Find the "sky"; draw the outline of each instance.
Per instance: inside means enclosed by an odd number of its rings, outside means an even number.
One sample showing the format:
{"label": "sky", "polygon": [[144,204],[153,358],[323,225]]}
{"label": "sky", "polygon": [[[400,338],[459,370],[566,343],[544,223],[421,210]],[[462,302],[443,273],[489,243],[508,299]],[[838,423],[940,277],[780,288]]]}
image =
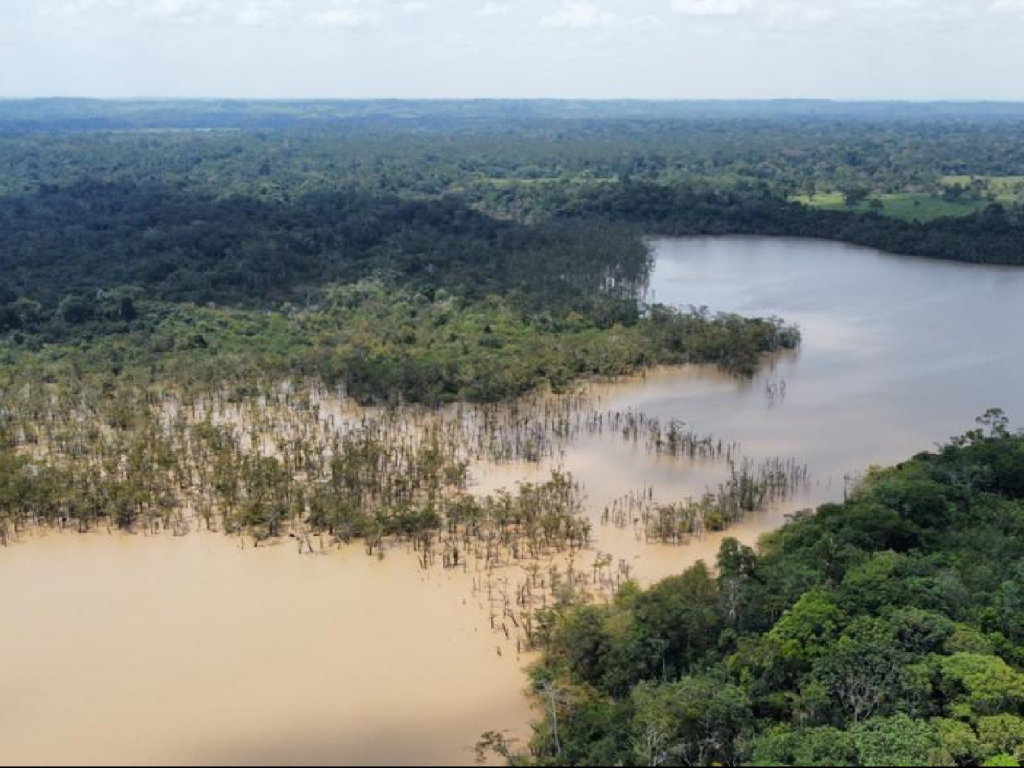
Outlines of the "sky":
{"label": "sky", "polygon": [[0,97],[405,98],[620,98],[675,99],[793,98],[945,100],[1024,100],[1024,0],[0,0]]}

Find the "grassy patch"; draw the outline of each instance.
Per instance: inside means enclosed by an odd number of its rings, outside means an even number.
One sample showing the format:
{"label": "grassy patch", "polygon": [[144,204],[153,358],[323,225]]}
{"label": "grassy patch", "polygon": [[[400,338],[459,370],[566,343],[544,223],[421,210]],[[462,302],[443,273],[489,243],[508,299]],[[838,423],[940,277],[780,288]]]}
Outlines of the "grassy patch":
{"label": "grassy patch", "polygon": [[992,194],[997,201],[1005,203],[1024,202],[1024,176],[978,176],[954,175],[942,177],[939,182],[945,187],[960,186],[967,188],[976,188],[984,195]]}
{"label": "grassy patch", "polygon": [[866,212],[874,210],[887,216],[905,220],[928,221],[943,217],[955,217],[968,215],[984,208],[989,201],[980,200],[949,201],[929,194],[919,193],[907,193],[876,195],[871,197],[855,206],[848,206],[843,195],[838,192],[818,193],[813,196],[800,196],[792,199],[805,205],[821,209]]}

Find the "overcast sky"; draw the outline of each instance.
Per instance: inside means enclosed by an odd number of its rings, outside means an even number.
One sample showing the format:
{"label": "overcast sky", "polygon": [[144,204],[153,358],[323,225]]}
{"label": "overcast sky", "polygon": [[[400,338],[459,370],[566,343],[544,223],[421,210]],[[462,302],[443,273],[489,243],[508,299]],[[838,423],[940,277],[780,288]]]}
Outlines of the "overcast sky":
{"label": "overcast sky", "polygon": [[0,0],[0,96],[340,98],[405,97],[761,98],[816,97],[843,99],[1024,99],[1024,0]]}

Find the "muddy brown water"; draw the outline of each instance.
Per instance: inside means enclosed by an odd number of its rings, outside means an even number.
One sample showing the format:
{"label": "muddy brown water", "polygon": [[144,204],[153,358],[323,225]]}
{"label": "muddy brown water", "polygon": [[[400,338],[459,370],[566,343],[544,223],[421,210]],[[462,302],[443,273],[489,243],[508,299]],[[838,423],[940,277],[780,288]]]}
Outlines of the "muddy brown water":
{"label": "muddy brown water", "polygon": [[[487,613],[468,573],[421,572],[412,555],[396,548],[381,562],[356,547],[321,556],[299,556],[289,543],[252,550],[227,537],[196,532],[186,537],[51,534],[30,537],[0,553],[0,764],[202,764],[403,764],[472,763],[471,746],[482,731],[506,729],[523,739],[528,733],[529,709],[522,666],[529,661],[487,628]],[[1024,325],[1024,271],[912,259],[839,244],[767,238],[652,240],[658,259],[650,291],[654,300],[754,315],[777,314],[802,325],[803,349],[776,359],[751,381],[739,382],[704,366],[655,371],[642,378],[600,387],[602,402],[610,410],[635,409],[740,443],[747,457],[791,456],[809,466],[813,482],[788,503],[753,516],[727,533],[752,543],[797,509],[842,497],[846,479],[869,465],[892,463],[962,432],[989,406],[1004,407],[1012,418],[1024,419],[1024,361],[1018,336]],[[583,481],[593,517],[618,496],[649,486],[663,502],[699,494],[724,478],[722,464],[651,456],[643,449],[607,434],[581,438],[561,458],[540,464],[476,468],[476,491],[543,478],[552,467],[563,467]],[[597,527],[596,548],[627,560],[644,583],[678,571],[699,559],[713,559],[722,534],[682,547],[648,546],[631,531]]]}

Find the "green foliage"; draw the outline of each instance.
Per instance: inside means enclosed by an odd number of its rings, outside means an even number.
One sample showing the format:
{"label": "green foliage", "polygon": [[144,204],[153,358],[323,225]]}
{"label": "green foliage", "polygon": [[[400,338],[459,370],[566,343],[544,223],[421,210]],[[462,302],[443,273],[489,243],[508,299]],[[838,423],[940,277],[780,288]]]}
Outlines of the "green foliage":
{"label": "green foliage", "polygon": [[1018,768],[1020,765],[1020,761],[1016,758],[1009,755],[1001,755],[988,759],[982,764],[987,767],[995,767]]}
{"label": "green foliage", "polygon": [[899,715],[889,718],[877,718],[855,728],[852,733],[858,756],[857,763],[862,766],[913,766],[944,765],[944,756],[941,752],[941,737],[936,727],[925,721],[913,720],[905,715]]}
{"label": "green foliage", "polygon": [[758,766],[796,765],[803,766],[842,766],[855,764],[857,757],[857,747],[852,735],[838,729],[827,727],[796,729],[780,725],[771,728],[756,739],[753,745],[753,754],[747,764]]}
{"label": "green foliage", "polygon": [[1021,717],[1007,714],[988,717],[983,717],[978,720],[978,732],[981,754],[990,759],[997,757],[1002,754],[1024,756],[1024,721]]}
{"label": "green foliage", "polygon": [[[569,692],[579,685],[600,693],[609,706],[632,719],[631,742],[608,759],[611,763],[698,765],[750,763],[756,765],[977,765],[993,759],[1008,764],[1024,755],[1024,652],[1003,630],[1013,630],[1019,560],[993,557],[995,549],[1018,553],[1024,545],[1024,495],[1016,492],[1016,470],[1004,469],[1024,444],[1024,437],[1011,434],[996,412],[983,417],[991,428],[966,435],[935,454],[922,454],[892,470],[873,470],[855,495],[842,506],[828,505],[766,537],[756,554],[729,540],[722,545],[717,578],[702,565],[638,594],[634,588],[612,606],[569,610],[555,631],[541,666]],[[687,695],[695,689],[720,716],[720,727],[694,726],[694,713],[686,708]],[[574,720],[561,730],[567,750],[579,733],[604,739],[603,728]],[[532,746],[542,761],[563,764],[541,733]],[[710,734],[716,750],[700,752],[698,733]]]}
{"label": "green foliage", "polygon": [[659,685],[641,683],[632,690],[631,703],[633,714],[631,726],[633,765],[734,765],[739,757],[737,747],[754,724],[750,700],[741,689],[726,682],[709,677],[686,677],[678,682]]}
{"label": "green foliage", "polygon": [[740,374],[751,371],[763,354],[798,342],[797,332],[778,321],[747,320],[657,308],[651,318],[604,327],[579,315],[559,319],[524,311],[500,296],[471,301],[443,291],[424,293],[378,281],[367,281],[327,290],[319,301],[300,308],[291,304],[273,312],[131,302],[142,315],[130,323],[130,333],[91,337],[79,344],[67,341],[36,350],[31,343],[11,343],[9,375],[62,377],[71,367],[106,374],[156,375],[218,385],[226,378],[246,379],[252,372],[285,377],[298,373],[321,379],[363,402],[392,403],[415,401],[435,404],[459,399],[485,402],[513,398],[543,385],[560,391],[582,376],[619,376],[658,363],[709,362]]}
{"label": "green foliage", "polygon": [[966,653],[959,653],[942,659],[939,666],[946,697],[957,715],[990,715],[1005,711],[1017,711],[1024,703],[1024,675],[1013,669],[1002,658]]}
{"label": "green foliage", "polygon": [[[0,275],[0,356],[13,363],[71,361],[82,370],[109,372],[177,367],[199,372],[299,369],[343,385],[364,402],[498,400],[547,384],[557,389],[583,374],[616,375],[655,363],[710,362],[749,375],[763,352],[796,345],[799,336],[776,321],[707,317],[639,304],[651,261],[640,234],[774,234],[834,238],[904,253],[983,262],[1019,263],[1023,222],[1012,196],[1012,179],[1024,176],[1024,159],[1018,150],[1019,110],[841,105],[474,103],[171,104],[58,102],[0,104]],[[942,204],[978,209],[971,215],[919,223],[876,214],[812,209],[789,199],[828,190],[866,191],[875,198],[960,195]],[[913,519],[891,537],[914,545]]]}
{"label": "green foliage", "polygon": [[798,196],[794,198],[797,202],[819,209],[863,213],[876,212],[888,217],[908,221],[927,222],[942,218],[971,216],[984,209],[989,203],[986,199],[965,197],[950,198],[947,187],[942,192],[922,193],[905,192],[872,196],[869,190],[860,189],[851,200],[849,195],[823,193],[812,196]]}
{"label": "green foliage", "polygon": [[931,721],[939,733],[942,753],[949,757],[948,763],[963,765],[971,763],[980,753],[980,744],[978,736],[970,724],[960,721],[938,718]]}

